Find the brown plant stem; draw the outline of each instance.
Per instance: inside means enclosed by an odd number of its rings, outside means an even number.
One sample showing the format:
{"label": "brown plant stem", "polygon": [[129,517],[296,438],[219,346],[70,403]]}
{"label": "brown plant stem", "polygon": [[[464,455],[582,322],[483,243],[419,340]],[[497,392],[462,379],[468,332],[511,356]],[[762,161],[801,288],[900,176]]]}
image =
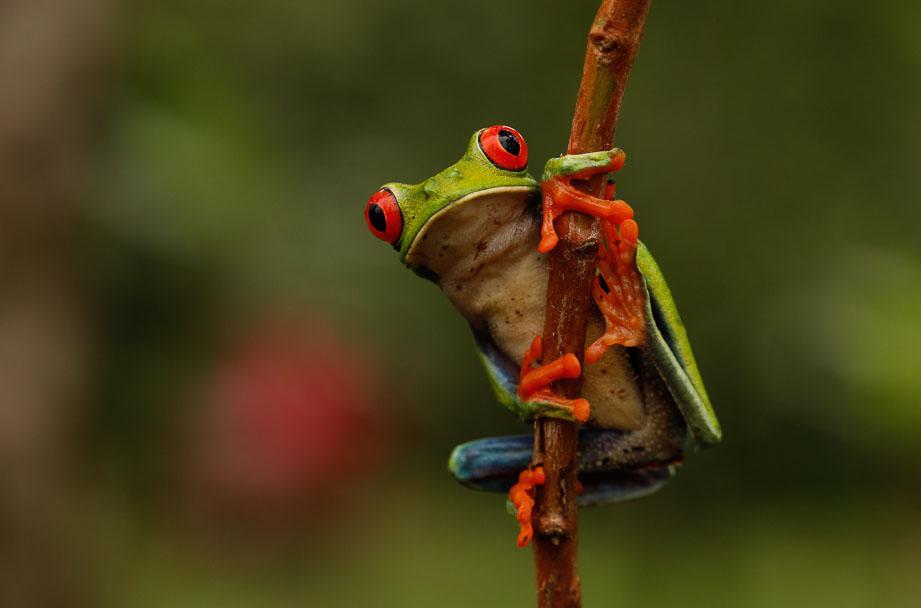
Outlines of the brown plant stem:
{"label": "brown plant stem", "polygon": [[[534,464],[543,466],[546,476],[545,484],[537,489],[533,521],[535,533],[533,541],[537,579],[538,603],[539,608],[571,608],[581,606],[581,594],[577,566],[577,530],[576,479],[577,425],[572,422],[549,418],[535,420]],[[609,149],[612,145],[622,98],[631,67],[638,48],[651,0],[602,0],[589,32],[582,77],[574,113],[568,150],[570,154]],[[544,332],[544,361],[550,361],[568,352],[575,353],[582,360],[596,254],[600,244],[596,219],[579,213],[566,212],[555,222],[560,241],[548,256],[550,267]],[[559,395],[570,398],[579,397],[583,379],[558,381],[553,387]],[[582,191],[599,193],[603,177],[580,184]]]}

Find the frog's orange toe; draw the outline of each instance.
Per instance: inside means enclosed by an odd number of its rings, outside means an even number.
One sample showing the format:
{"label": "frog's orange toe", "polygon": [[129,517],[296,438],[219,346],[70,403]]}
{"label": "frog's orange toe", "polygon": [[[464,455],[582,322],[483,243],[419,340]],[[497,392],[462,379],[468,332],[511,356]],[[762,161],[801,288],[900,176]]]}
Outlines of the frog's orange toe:
{"label": "frog's orange toe", "polygon": [[634,245],[638,239],[639,231],[638,223],[634,220],[629,218],[622,221],[618,226],[622,239],[631,245]]}
{"label": "frog's orange toe", "polygon": [[521,524],[521,528],[519,534],[518,534],[516,543],[519,548],[523,548],[527,546],[530,542],[533,536],[533,526],[530,524]]}
{"label": "frog's orange toe", "polygon": [[516,518],[520,525],[520,529],[516,541],[518,547],[525,547],[530,541],[533,536],[533,527],[531,523],[532,510],[535,502],[533,495],[535,486],[542,485],[545,481],[545,474],[543,468],[539,466],[532,469],[526,469],[519,474],[518,482],[509,491],[509,499],[516,508]]}
{"label": "frog's orange toe", "polygon": [[575,420],[581,423],[588,421],[590,414],[590,405],[588,400],[583,398],[578,398],[573,401],[573,416]]}
{"label": "frog's orange toe", "polygon": [[604,354],[606,348],[603,344],[599,344],[600,340],[597,340],[585,350],[584,356],[586,363],[593,364],[600,360]]}
{"label": "frog's orange toe", "polygon": [[555,248],[559,240],[555,232],[551,230],[550,232],[545,232],[538,245],[538,252],[544,254]]}
{"label": "frog's orange toe", "polygon": [[523,366],[519,383],[518,394],[520,398],[527,399],[534,394],[557,380],[578,378],[581,374],[581,366],[576,355],[568,353],[551,362],[535,368],[529,368],[534,359],[526,357],[525,362],[529,367]]}
{"label": "frog's orange toe", "polygon": [[581,366],[577,357],[572,353],[566,353],[561,359],[561,367],[562,377],[567,378],[577,378],[581,373]]}

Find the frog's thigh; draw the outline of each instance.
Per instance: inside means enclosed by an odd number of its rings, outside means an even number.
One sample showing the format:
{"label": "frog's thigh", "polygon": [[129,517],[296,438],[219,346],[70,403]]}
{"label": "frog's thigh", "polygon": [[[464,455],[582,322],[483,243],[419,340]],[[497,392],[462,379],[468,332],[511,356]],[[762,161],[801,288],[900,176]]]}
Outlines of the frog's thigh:
{"label": "frog's thigh", "polygon": [[[632,434],[618,431],[581,428],[579,438],[578,468],[584,491],[579,503],[596,504],[626,500],[654,492],[671,476],[673,468],[657,459],[658,455],[622,448],[632,445]],[[517,479],[518,474],[530,464],[533,448],[533,435],[524,435],[495,437],[475,440],[457,446],[452,453],[449,462],[449,470],[460,483],[474,489],[493,492],[507,492]]]}
{"label": "frog's thigh", "polygon": [[674,473],[674,466],[665,466],[631,469],[593,474],[579,474],[579,480],[582,485],[582,492],[579,496],[577,502],[582,507],[622,502],[639,498],[649,495],[659,490],[671,477]]}
{"label": "frog's thigh", "polygon": [[506,492],[515,482],[520,471],[528,467],[532,456],[533,444],[533,435],[519,435],[481,439],[461,444],[454,449],[449,460],[449,469],[454,477],[462,484],[474,489],[496,492]]}

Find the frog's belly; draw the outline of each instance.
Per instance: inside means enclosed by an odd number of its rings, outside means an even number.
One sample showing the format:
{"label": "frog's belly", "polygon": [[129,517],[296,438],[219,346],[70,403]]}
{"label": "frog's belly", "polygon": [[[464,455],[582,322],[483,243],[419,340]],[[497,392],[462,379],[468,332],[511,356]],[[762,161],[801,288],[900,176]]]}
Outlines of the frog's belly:
{"label": "frog's belly", "polygon": [[[537,253],[538,226],[527,232],[529,237],[505,248],[502,257],[480,267],[472,263],[465,266],[477,271],[442,277],[441,286],[474,327],[488,331],[498,348],[518,366],[535,336],[542,334],[545,314],[548,273],[548,257]],[[585,366],[582,394],[591,404],[591,424],[598,427],[630,430],[642,428],[646,413],[640,381],[625,349],[616,346],[609,349],[598,363]],[[603,334],[604,318],[592,303],[586,335],[586,347]]]}
{"label": "frog's belly", "polygon": [[[543,332],[548,274],[548,257],[537,252],[541,219],[534,192],[521,188],[496,188],[466,199],[442,211],[417,236],[408,258],[411,264],[425,267],[435,274],[443,291],[477,331],[487,331],[500,351],[519,367],[524,354],[534,338]],[[642,428],[646,419],[647,409],[644,405],[642,382],[625,349],[612,346],[598,363],[586,366],[582,393],[591,403],[591,424],[603,428],[631,430]],[[593,304],[586,334],[586,346],[603,334],[604,327],[602,316]]]}
{"label": "frog's belly", "polygon": [[[542,333],[546,306],[547,268],[545,256],[538,263],[530,264],[523,263],[502,282],[515,288],[506,302],[498,301],[491,302],[487,313],[481,318],[497,346],[520,366],[524,354],[534,337]],[[581,395],[590,401],[591,415],[589,424],[602,428],[633,430],[641,428],[644,424],[646,411],[639,377],[624,348],[616,346],[609,349],[599,362],[584,366],[584,382]],[[592,304],[586,335],[586,347],[604,332],[603,317]]]}

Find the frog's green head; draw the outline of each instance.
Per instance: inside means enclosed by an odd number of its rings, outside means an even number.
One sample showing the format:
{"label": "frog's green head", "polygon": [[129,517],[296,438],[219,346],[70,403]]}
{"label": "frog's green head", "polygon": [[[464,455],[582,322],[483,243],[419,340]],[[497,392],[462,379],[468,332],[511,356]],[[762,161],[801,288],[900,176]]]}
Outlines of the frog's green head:
{"label": "frog's green head", "polygon": [[401,261],[420,271],[413,254],[435,224],[456,221],[470,222],[466,215],[461,219],[456,210],[499,195],[527,200],[539,193],[539,183],[526,172],[528,152],[526,143],[520,133],[511,127],[496,125],[474,133],[461,159],[440,173],[418,184],[387,183],[372,196],[365,207],[365,218],[371,233],[394,246],[400,253]]}

